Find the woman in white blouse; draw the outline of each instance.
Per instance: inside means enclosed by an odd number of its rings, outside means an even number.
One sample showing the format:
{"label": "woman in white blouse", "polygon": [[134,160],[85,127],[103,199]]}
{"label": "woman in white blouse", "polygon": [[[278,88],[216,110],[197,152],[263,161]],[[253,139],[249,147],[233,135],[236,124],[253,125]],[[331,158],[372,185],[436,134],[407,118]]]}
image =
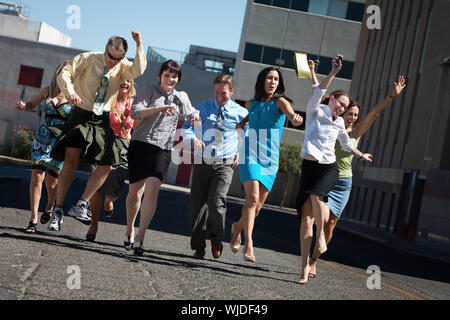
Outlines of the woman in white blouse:
{"label": "woman in white blouse", "polygon": [[302,169],[300,190],[297,200],[297,210],[301,218],[300,236],[302,263],[302,274],[299,282],[303,284],[308,282],[310,269],[309,256],[313,235],[313,225],[316,224],[316,251],[323,255],[327,248],[323,227],[327,220],[328,211],[325,204],[329,192],[334,186],[338,179],[339,175],[335,154],[335,144],[338,139],[343,149],[361,159],[372,162],[372,155],[363,153],[355,148],[346,131],[343,119],[338,116],[344,113],[350,102],[349,96],[345,91],[339,90],[332,92],[326,100],[321,102],[322,98],[331,82],[342,67],[342,56],[338,55],[332,61],[332,69],[328,76],[316,88],[311,99],[307,104],[305,137],[301,152],[302,162]]}

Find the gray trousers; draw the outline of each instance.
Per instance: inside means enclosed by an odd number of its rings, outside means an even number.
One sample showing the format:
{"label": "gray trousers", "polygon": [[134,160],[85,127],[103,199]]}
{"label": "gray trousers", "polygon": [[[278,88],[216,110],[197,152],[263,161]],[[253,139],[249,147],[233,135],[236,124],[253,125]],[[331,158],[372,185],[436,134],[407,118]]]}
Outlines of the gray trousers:
{"label": "gray trousers", "polygon": [[211,235],[221,238],[224,235],[226,210],[227,203],[226,198],[232,179],[234,171],[231,167],[230,163],[222,164],[194,164],[193,171],[190,201],[190,223],[191,245],[191,250],[198,250],[206,247],[206,232],[209,229]]}

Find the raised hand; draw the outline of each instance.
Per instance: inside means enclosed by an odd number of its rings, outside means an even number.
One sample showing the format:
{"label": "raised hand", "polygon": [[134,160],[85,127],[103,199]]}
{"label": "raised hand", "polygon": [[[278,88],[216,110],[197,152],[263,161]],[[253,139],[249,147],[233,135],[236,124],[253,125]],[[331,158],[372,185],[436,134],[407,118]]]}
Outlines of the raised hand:
{"label": "raised hand", "polygon": [[337,54],[335,58],[332,59],[332,73],[335,74],[336,74],[341,70],[343,63],[342,64],[343,59],[343,55],[339,54]]}
{"label": "raised hand", "polygon": [[406,87],[406,83],[405,76],[401,75],[398,78],[397,82],[394,82],[394,87],[390,95],[394,97],[401,93],[402,90]]}
{"label": "raised hand", "polygon": [[135,41],[137,46],[141,46],[142,44],[142,39],[141,32],[137,31],[133,31],[131,32],[133,40]]}

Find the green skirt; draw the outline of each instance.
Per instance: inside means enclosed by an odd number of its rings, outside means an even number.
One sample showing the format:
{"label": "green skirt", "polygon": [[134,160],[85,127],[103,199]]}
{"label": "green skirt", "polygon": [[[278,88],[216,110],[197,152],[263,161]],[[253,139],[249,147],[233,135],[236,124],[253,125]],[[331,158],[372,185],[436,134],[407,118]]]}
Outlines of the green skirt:
{"label": "green skirt", "polygon": [[120,151],[115,142],[115,138],[114,133],[110,126],[109,112],[103,114],[98,116],[91,112],[82,109],[78,107],[74,107],[69,119],[63,128],[61,134],[57,139],[51,151],[51,157],[56,160],[64,161],[66,147],[78,148],[83,149],[79,157],[90,164],[99,165],[120,165],[122,162],[120,155]]}

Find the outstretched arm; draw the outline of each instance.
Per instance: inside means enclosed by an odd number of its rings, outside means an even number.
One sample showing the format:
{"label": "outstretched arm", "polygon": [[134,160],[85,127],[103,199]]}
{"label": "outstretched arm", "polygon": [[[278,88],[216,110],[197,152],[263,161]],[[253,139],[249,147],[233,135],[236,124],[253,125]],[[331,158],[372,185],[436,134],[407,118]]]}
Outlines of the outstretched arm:
{"label": "outstretched arm", "polygon": [[307,62],[311,73],[311,77],[312,83],[314,86],[319,84],[319,82],[317,76],[315,72],[315,62],[312,60],[308,60],[308,62]]}
{"label": "outstretched arm", "polygon": [[35,98],[30,101],[26,103],[20,100],[17,102],[16,109],[20,110],[29,111],[30,111],[36,108],[48,95],[49,91],[49,87],[44,87]]}
{"label": "outstretched arm", "polygon": [[136,44],[136,55],[134,60],[131,64],[130,62],[126,65],[123,76],[123,79],[134,79],[142,75],[145,71],[147,66],[147,62],[145,54],[143,49],[142,36],[139,31],[132,31],[132,37]]}
{"label": "outstretched arm", "polygon": [[341,70],[342,66],[342,59],[339,59],[339,57],[343,58],[343,56],[339,54],[332,60],[332,69],[326,78],[320,83],[319,88],[323,90],[327,90],[332,81],[339,71]]}
{"label": "outstretched arm", "polygon": [[353,134],[357,142],[359,142],[360,138],[365,134],[372,125],[375,120],[379,114],[383,110],[390,105],[393,99],[402,92],[406,85],[404,76],[400,75],[397,81],[398,82],[394,82],[394,87],[387,97],[373,108],[360,123],[357,127],[353,129]]}

